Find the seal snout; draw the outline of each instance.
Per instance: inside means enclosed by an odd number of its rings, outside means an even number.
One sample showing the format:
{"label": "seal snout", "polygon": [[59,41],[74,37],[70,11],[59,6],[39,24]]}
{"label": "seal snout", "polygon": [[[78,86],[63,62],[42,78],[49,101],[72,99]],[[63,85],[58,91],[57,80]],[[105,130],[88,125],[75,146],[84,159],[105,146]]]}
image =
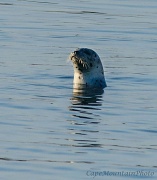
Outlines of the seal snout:
{"label": "seal snout", "polygon": [[79,55],[79,50],[76,50],[72,53],[77,56]]}
{"label": "seal snout", "polygon": [[71,53],[69,58],[70,58],[73,63],[73,64],[75,68],[76,69],[82,71],[84,70],[85,71],[90,67],[88,63],[84,57],[82,53],[82,47],[81,49],[77,49]]}
{"label": "seal snout", "polygon": [[80,56],[81,54],[79,50],[80,49],[76,49],[75,51],[70,54],[70,59],[73,61],[79,61],[80,60]]}

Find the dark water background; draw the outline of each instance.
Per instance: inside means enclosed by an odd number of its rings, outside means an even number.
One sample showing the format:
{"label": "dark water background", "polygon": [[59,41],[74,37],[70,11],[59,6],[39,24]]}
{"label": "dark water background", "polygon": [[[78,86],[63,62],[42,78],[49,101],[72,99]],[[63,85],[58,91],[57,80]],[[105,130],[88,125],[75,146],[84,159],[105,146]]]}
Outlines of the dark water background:
{"label": "dark water background", "polygon": [[[70,0],[66,1],[56,0],[0,0],[0,7],[0,179],[4,180],[17,179],[59,180],[80,179],[93,179],[93,172],[100,172],[95,179],[157,179],[157,173],[157,96],[157,0],[141,0],[137,1],[122,0],[118,1],[112,0],[82,0],[78,1]],[[67,60],[69,53],[78,47],[86,47],[94,49],[102,59],[108,86],[103,94],[75,94],[72,89],[73,73],[73,67]],[[138,172],[142,172],[136,176],[127,176],[113,175],[112,172]],[[103,171],[108,171],[112,174],[105,175]],[[148,175],[148,171],[154,174]]]}

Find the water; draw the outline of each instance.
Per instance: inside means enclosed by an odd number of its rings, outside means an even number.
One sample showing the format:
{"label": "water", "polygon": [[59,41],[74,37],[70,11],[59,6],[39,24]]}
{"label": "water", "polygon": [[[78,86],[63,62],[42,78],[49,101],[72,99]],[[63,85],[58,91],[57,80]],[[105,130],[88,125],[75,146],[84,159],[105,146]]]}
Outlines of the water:
{"label": "water", "polygon": [[[157,132],[157,125],[156,121],[157,113],[157,51],[156,47],[157,37],[157,2],[153,0],[128,1],[101,0],[97,1],[91,0],[70,1],[18,0],[2,0],[0,6],[0,100],[0,179],[6,180],[13,179],[44,179],[49,180],[56,179],[92,179],[96,175],[95,179],[157,179],[157,160],[156,156],[157,148],[156,138]],[[86,47],[94,49],[100,55],[105,71],[106,79],[108,86],[103,93],[93,94],[79,94],[73,93],[72,85],[73,77],[73,68],[71,63],[66,61],[70,52],[79,47]],[[139,171],[137,176],[126,174]],[[118,171],[122,174],[114,174]]]}

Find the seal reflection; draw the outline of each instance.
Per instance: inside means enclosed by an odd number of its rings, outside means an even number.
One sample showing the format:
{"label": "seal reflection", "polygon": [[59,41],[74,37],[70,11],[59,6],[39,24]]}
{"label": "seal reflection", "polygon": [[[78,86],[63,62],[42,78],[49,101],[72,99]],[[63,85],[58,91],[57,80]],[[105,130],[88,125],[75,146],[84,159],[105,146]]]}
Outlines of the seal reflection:
{"label": "seal reflection", "polygon": [[91,89],[83,88],[81,89],[73,89],[73,96],[71,100],[72,100],[72,104],[75,105],[87,105],[91,107],[91,106],[95,107],[93,106],[101,106],[102,104],[102,96],[104,92],[104,90],[102,89],[98,90],[100,89]]}
{"label": "seal reflection", "polygon": [[[98,148],[103,146],[100,142],[99,144],[99,139],[96,138],[99,132],[99,125],[102,121],[101,114],[99,114],[99,111],[101,111],[101,107],[103,102],[103,99],[102,99],[104,91],[102,90],[94,89],[81,88],[77,89],[73,89],[73,94],[71,99],[71,106],[69,107],[70,113],[72,116],[67,120],[70,125],[68,127],[68,131],[70,135],[69,139],[67,139],[69,143],[71,143],[72,146],[77,147],[94,147]],[[83,149],[80,151],[83,152]],[[91,137],[96,137],[94,138]]]}
{"label": "seal reflection", "polygon": [[84,88],[83,86],[80,88],[74,88],[73,91],[73,95],[71,99],[71,104],[73,105],[69,107],[69,110],[75,112],[73,115],[75,117],[89,119],[95,119],[96,117],[96,122],[99,118],[99,114],[97,114],[96,115],[95,110],[101,110],[102,102],[103,101],[102,99],[104,91],[103,89],[94,89]]}

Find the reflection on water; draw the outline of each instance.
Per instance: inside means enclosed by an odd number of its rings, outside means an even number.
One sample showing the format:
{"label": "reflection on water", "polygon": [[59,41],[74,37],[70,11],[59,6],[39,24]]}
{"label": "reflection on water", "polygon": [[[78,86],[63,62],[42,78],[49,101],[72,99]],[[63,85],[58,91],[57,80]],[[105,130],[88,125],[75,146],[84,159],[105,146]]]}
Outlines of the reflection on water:
{"label": "reflection on water", "polygon": [[100,123],[101,119],[101,115],[97,112],[101,110],[102,102],[104,101],[102,100],[104,91],[102,90],[81,88],[83,89],[73,89],[73,95],[71,99],[71,104],[72,104],[69,108],[69,109],[72,113],[72,118],[68,120],[71,125],[69,129],[68,128],[69,134],[74,134],[78,136],[72,136],[74,137],[67,140],[72,142],[72,146],[77,147],[102,147],[102,144],[100,144],[98,139],[97,138],[93,138],[92,140],[91,136],[96,137],[99,132],[96,125]]}
{"label": "reflection on water", "polygon": [[[97,110],[101,110],[102,102],[102,98],[104,91],[104,90],[100,89],[102,90],[96,89],[91,89],[83,88],[81,89],[73,89],[73,95],[71,99],[72,106],[68,108],[70,109],[69,110],[74,112],[78,112],[81,114],[79,115],[78,115],[74,113],[73,116],[80,118],[93,119],[94,117],[87,116],[89,115],[93,115],[94,116],[94,111]],[[92,110],[92,112],[89,112],[89,110]]]}
{"label": "reflection on water", "polygon": [[[65,180],[74,179],[89,179],[85,171],[89,169],[119,171],[130,171],[147,170],[156,171],[156,152],[157,148],[156,141],[157,128],[156,119],[157,115],[156,106],[157,67],[156,54],[157,31],[156,14],[157,1],[141,1],[109,1],[79,0],[76,5],[73,0],[66,1],[48,0],[5,0],[0,2],[0,20],[1,24],[0,31],[1,40],[0,75],[1,82],[0,93],[1,97],[0,108],[0,133],[1,153],[0,157],[1,167],[0,179],[62,179],[63,174]],[[74,89],[71,94],[73,67],[66,64],[66,59],[72,50],[79,47],[87,47],[96,50],[100,54],[109,86],[104,92],[90,89]],[[142,179],[145,177],[134,177],[134,179]],[[122,177],[114,177],[118,180]]]}
{"label": "reflection on water", "polygon": [[73,96],[71,100],[72,100],[72,104],[75,105],[83,105],[94,106],[92,107],[97,106],[101,106],[102,104],[102,96],[104,92],[104,90],[102,89],[94,89],[84,88],[80,88],[78,89],[74,88],[73,91]]}

